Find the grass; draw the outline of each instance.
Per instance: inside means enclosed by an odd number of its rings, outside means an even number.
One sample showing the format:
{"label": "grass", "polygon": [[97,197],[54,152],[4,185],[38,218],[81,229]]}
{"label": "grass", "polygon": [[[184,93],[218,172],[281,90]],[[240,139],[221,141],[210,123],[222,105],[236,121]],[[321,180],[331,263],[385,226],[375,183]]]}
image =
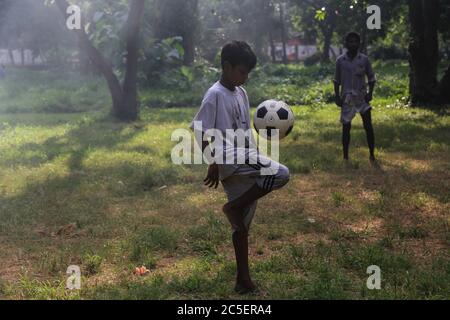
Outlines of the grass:
{"label": "grass", "polygon": [[[205,166],[175,166],[171,164],[171,132],[178,128],[186,128],[197,110],[193,108],[144,108],[140,122],[127,124],[117,122],[107,116],[109,101],[102,81],[68,74],[65,82],[50,73],[19,71],[0,84],[0,285],[0,299],[241,299],[233,293],[234,265],[229,226],[220,211],[226,195],[203,187]],[[449,219],[450,119],[448,113],[405,106],[402,99],[406,91],[405,63],[377,64],[382,75],[373,117],[379,148],[377,152],[381,168],[373,168],[369,164],[364,132],[360,120],[355,121],[351,152],[353,160],[351,168],[344,167],[341,160],[339,110],[324,98],[317,99],[317,90],[330,90],[319,83],[326,81],[327,67],[272,66],[256,74],[255,78],[269,74],[260,89],[251,82],[249,89],[257,100],[272,93],[261,93],[268,88],[297,102],[300,95],[306,105],[293,107],[297,120],[295,130],[281,145],[281,159],[291,170],[293,178],[286,188],[261,201],[251,233],[251,268],[255,279],[262,288],[262,294],[248,299],[450,299]],[[82,290],[74,292],[65,290],[68,265],[80,265],[82,273]],[[366,268],[377,264],[382,270],[382,291],[368,291]],[[148,276],[140,277],[133,275],[135,267],[143,265],[152,270]],[[71,110],[56,108],[53,102],[58,100]],[[322,76],[321,81],[307,81]]]}

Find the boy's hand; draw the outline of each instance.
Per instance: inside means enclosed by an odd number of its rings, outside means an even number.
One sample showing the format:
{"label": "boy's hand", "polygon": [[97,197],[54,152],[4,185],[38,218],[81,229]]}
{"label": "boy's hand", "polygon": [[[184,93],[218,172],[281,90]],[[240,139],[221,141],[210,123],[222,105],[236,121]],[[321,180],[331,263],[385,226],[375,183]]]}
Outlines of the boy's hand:
{"label": "boy's hand", "polygon": [[373,99],[373,94],[369,92],[369,93],[366,94],[365,99],[366,103],[370,103]]}
{"label": "boy's hand", "polygon": [[209,187],[209,188],[213,188],[217,189],[219,184],[219,168],[217,164],[213,164],[209,166],[208,171],[207,177],[204,179],[205,185]]}
{"label": "boy's hand", "polygon": [[336,96],[335,98],[335,102],[338,107],[342,108],[343,104],[343,102],[340,96]]}

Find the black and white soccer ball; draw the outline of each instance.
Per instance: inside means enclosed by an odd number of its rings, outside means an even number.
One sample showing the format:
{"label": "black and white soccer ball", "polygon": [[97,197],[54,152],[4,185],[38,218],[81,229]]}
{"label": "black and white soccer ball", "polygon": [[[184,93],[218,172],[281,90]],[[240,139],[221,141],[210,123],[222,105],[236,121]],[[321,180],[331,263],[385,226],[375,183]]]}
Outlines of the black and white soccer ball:
{"label": "black and white soccer ball", "polygon": [[[254,118],[254,126],[257,132],[265,138],[271,139],[272,135],[272,130],[279,130],[279,139],[283,139],[289,135],[292,131],[294,127],[295,118],[293,113],[290,107],[286,103],[282,101],[272,100],[267,100],[259,105],[255,113]],[[262,133],[265,128],[266,129],[267,137]]]}

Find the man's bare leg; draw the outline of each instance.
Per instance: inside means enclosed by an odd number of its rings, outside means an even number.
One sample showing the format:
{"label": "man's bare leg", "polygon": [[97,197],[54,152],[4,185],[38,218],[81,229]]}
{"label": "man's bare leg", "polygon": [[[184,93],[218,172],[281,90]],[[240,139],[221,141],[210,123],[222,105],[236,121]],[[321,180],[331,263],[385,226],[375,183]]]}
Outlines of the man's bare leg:
{"label": "man's bare leg", "polygon": [[235,230],[233,234],[233,243],[235,251],[237,267],[237,277],[236,290],[240,293],[248,293],[254,291],[256,288],[251,279],[249,270],[248,253],[248,230],[244,223],[243,209],[259,199],[270,193],[270,192],[261,188],[256,183],[250,190],[237,199],[226,204],[222,209]]}
{"label": "man's bare leg", "polygon": [[368,110],[366,113],[361,115],[363,120],[364,128],[366,132],[367,140],[369,148],[370,154],[370,160],[373,164],[374,163],[376,162],[375,153],[375,138],[374,129],[372,123],[372,117],[371,110]]}

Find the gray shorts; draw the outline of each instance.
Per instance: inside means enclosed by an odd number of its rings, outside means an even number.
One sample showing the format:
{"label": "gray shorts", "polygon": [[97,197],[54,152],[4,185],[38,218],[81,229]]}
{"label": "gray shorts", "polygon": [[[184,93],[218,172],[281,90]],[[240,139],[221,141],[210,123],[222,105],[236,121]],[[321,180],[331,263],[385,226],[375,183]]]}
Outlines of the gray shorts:
{"label": "gray shorts", "polygon": [[342,108],[341,109],[341,123],[344,124],[348,124],[352,122],[355,117],[357,113],[364,114],[369,110],[373,108],[368,104],[366,103],[363,104],[357,107],[348,105],[349,104],[344,104]]}
{"label": "gray shorts", "polygon": [[[271,192],[280,189],[288,183],[290,178],[289,169],[285,166],[260,155],[261,163],[256,164],[248,164],[240,165],[234,174],[222,181],[222,184],[229,201],[235,200],[247,192],[256,184],[261,188]],[[255,214],[257,206],[257,200],[244,209],[244,223],[248,230],[249,230]],[[270,165],[278,168],[278,171],[272,175],[261,175],[261,169],[265,166],[261,164]]]}

